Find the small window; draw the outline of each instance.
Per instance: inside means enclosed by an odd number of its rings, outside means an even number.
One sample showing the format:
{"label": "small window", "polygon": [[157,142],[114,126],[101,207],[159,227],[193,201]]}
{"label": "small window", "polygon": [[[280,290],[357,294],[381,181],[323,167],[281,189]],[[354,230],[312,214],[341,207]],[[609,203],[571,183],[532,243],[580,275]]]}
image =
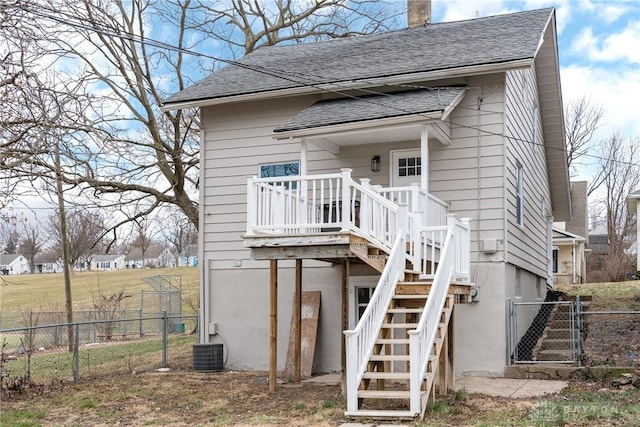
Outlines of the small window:
{"label": "small window", "polygon": [[558,273],[558,249],[556,249],[554,248],[552,252],[552,272],[554,273]]}
{"label": "small window", "polygon": [[421,176],[421,157],[409,157],[407,158],[402,158],[398,159],[398,176],[404,177],[405,176]]}
{"label": "small window", "polygon": [[[259,166],[260,178],[276,177],[289,176],[295,176],[299,175],[300,171],[300,162],[287,162],[285,163],[278,163],[261,165]],[[287,189],[296,189],[297,182],[285,182],[281,184]]]}
{"label": "small window", "polygon": [[375,288],[371,287],[357,287],[357,298],[356,302],[357,316],[356,321],[357,323],[364,313],[369,302],[374,292]]}
{"label": "small window", "polygon": [[524,221],[524,203],[523,180],[523,167],[518,161],[516,169],[516,214],[517,224],[522,226]]}

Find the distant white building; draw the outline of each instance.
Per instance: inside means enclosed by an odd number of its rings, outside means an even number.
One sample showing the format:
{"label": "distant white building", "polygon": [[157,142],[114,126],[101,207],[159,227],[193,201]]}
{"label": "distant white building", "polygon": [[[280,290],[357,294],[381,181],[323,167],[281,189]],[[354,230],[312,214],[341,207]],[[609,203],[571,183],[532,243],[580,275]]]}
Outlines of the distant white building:
{"label": "distant white building", "polygon": [[24,256],[20,254],[0,254],[0,274],[5,275],[12,275],[27,274],[30,272],[28,260]]}
{"label": "distant white building", "polygon": [[186,266],[190,267],[194,267],[198,266],[198,255],[197,257],[198,249],[198,245],[186,245],[180,253],[179,253],[177,262],[179,267],[183,267]]}
{"label": "distant white building", "polygon": [[35,260],[35,273],[58,273],[63,271],[62,266],[63,266],[61,258],[53,252],[45,252],[36,255]]}
{"label": "distant white building", "polygon": [[92,271],[110,271],[121,270],[125,268],[125,254],[95,254],[90,257],[88,262],[80,262],[76,264],[76,270],[83,271],[89,270]]}
{"label": "distant white building", "polygon": [[126,269],[133,269],[146,267],[147,268],[170,268],[176,266],[176,258],[172,252],[167,248],[163,248],[159,246],[151,246],[145,251],[144,258],[140,248],[133,248],[126,256],[125,263]]}

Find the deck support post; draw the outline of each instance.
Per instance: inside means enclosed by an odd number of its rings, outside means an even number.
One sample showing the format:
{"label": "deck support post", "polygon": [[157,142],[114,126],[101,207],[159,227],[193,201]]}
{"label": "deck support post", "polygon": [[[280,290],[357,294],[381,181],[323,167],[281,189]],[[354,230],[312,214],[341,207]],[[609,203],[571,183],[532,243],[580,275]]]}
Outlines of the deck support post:
{"label": "deck support post", "polygon": [[[348,296],[350,263],[348,259],[342,259],[342,284],[341,288],[342,292],[342,296],[341,300],[342,304],[342,331],[348,330]],[[346,395],[346,338],[343,332],[341,334],[341,391],[343,395]]]}
{"label": "deck support post", "polygon": [[275,392],[277,380],[277,289],[278,285],[277,264],[278,264],[277,259],[272,259],[270,262],[270,349],[269,372],[269,392]]}
{"label": "deck support post", "polygon": [[446,345],[447,345],[448,360],[447,367],[449,372],[447,384],[448,390],[455,391],[455,366],[454,362],[455,358],[455,333],[454,335],[455,304],[452,304],[450,318],[448,325],[447,336],[448,337]]}
{"label": "deck support post", "polygon": [[298,384],[301,380],[301,328],[302,292],[302,259],[296,259],[295,270],[295,286],[294,309],[295,332],[294,351],[294,383]]}

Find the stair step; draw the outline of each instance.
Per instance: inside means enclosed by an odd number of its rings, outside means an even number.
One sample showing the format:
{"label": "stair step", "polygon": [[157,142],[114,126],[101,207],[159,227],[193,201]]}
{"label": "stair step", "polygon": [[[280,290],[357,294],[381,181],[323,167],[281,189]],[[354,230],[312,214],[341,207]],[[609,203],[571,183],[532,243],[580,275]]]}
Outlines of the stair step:
{"label": "stair step", "polygon": [[409,344],[409,340],[408,338],[394,339],[395,338],[387,339],[379,338],[376,342],[376,344]]}
{"label": "stair step", "polygon": [[410,360],[410,356],[408,355],[372,355],[369,359],[369,361],[408,361]]}
{"label": "stair step", "polygon": [[419,294],[395,294],[392,299],[426,299],[429,295]]}
{"label": "stair step", "polygon": [[410,395],[410,391],[406,390],[358,390],[358,398],[366,398],[389,399],[409,399]]}
{"label": "stair step", "polygon": [[366,410],[360,410],[351,412],[347,411],[345,412],[345,416],[350,417],[361,417],[379,419],[389,418],[398,419],[413,419],[419,414],[406,410],[376,410],[368,409]]}
{"label": "stair step", "polygon": [[549,339],[567,339],[571,338],[572,334],[572,329],[550,329],[546,332],[548,340]]}
{"label": "stair step", "polygon": [[409,372],[382,372],[372,371],[370,372],[365,372],[362,378],[371,379],[377,379],[398,380],[407,380],[411,377]]}
{"label": "stair step", "polygon": [[396,308],[391,308],[386,311],[389,313],[402,313],[409,314],[413,313],[417,314],[422,313],[423,309],[424,308],[409,308],[400,307]]}
{"label": "stair step", "polygon": [[416,323],[383,323],[381,328],[386,328],[407,329],[414,329],[416,328],[418,324]]}

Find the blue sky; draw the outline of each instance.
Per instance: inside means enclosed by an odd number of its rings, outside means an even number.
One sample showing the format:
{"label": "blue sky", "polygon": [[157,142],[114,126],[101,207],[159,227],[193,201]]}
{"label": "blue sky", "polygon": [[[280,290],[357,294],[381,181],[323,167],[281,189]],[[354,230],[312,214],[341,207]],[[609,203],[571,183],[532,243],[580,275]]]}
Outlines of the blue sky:
{"label": "blue sky", "polygon": [[625,137],[640,137],[640,0],[566,0],[552,1],[540,0],[514,1],[464,0],[460,1],[442,0],[432,0],[433,22],[451,21],[512,12],[550,7],[556,8],[559,53],[563,96],[564,103],[586,95],[593,105],[601,105],[604,110],[603,125],[594,138],[596,142],[617,130]]}

